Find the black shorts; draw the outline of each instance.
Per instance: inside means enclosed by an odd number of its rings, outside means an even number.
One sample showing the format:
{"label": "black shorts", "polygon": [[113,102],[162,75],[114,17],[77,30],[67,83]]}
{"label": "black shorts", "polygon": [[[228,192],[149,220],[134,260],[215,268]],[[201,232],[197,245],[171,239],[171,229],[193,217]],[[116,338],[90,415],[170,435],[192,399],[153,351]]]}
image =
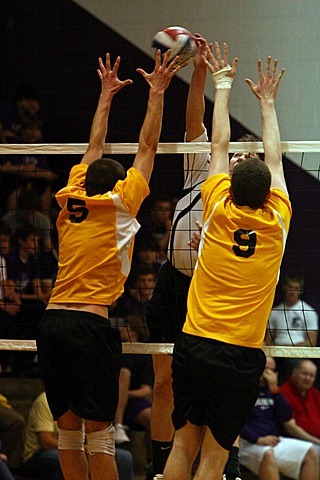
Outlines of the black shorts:
{"label": "black shorts", "polygon": [[118,380],[121,362],[122,348],[120,337],[118,331],[112,328],[108,320],[96,314],[80,311],[60,310],[46,310],[44,317],[39,326],[39,332],[37,343],[39,366],[43,379],[49,405],[55,420],[61,416],[69,409],[80,417],[88,420],[105,422],[113,420],[118,402]]}
{"label": "black shorts", "polygon": [[150,342],[162,343],[160,342],[174,343],[177,337],[182,330],[186,317],[188,292],[191,281],[191,277],[184,274],[178,270],[168,261],[162,265],[159,271],[157,283],[154,290],[153,295],[147,307],[147,324],[150,334]]}
{"label": "black shorts", "polygon": [[265,353],[260,349],[248,348],[225,343],[214,340],[182,333],[177,339],[174,350],[172,366],[174,401],[173,423],[176,430],[184,426],[187,420],[191,423],[198,426],[207,425],[218,443],[225,449],[230,450],[235,440],[249,417],[258,396],[260,378],[265,366]]}

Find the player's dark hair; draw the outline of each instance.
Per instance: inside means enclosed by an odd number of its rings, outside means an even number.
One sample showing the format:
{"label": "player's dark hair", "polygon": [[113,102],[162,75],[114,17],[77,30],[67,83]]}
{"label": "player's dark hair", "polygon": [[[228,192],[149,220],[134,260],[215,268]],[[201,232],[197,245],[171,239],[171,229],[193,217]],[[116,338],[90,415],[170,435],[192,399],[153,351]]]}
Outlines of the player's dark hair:
{"label": "player's dark hair", "polygon": [[90,164],[87,170],[85,183],[87,195],[91,197],[98,194],[104,194],[113,189],[116,184],[118,180],[124,180],[126,176],[126,172],[123,166],[118,162],[112,159],[106,158],[101,159],[97,160]]}
{"label": "player's dark hair", "polygon": [[234,169],[231,181],[231,192],[234,203],[239,206],[248,206],[253,209],[262,208],[267,198],[271,184],[271,172],[265,163],[258,159],[252,158],[242,162]]}

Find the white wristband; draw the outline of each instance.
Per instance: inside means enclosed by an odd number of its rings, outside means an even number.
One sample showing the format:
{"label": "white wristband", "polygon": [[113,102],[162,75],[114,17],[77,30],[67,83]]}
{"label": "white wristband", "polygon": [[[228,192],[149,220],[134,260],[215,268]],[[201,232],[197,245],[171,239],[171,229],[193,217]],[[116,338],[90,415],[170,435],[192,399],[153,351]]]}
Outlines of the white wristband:
{"label": "white wristband", "polygon": [[226,76],[228,75],[226,74],[232,70],[231,65],[227,65],[227,66],[220,70],[216,72],[212,73],[212,78],[216,89],[231,89],[231,86],[233,81],[233,77]]}

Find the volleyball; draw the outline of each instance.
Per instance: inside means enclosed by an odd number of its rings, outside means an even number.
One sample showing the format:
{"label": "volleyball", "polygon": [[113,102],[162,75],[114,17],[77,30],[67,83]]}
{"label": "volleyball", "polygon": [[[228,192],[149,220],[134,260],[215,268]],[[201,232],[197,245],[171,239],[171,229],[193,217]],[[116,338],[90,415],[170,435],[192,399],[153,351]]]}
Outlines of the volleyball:
{"label": "volleyball", "polygon": [[194,56],[196,45],[191,33],[183,27],[175,26],[171,26],[163,29],[155,34],[152,41],[152,50],[155,56],[158,49],[162,50],[161,51],[163,57],[169,48],[171,50],[171,54],[169,58],[169,62],[173,60],[179,54],[179,60],[177,65],[185,65],[190,62],[191,58]]}

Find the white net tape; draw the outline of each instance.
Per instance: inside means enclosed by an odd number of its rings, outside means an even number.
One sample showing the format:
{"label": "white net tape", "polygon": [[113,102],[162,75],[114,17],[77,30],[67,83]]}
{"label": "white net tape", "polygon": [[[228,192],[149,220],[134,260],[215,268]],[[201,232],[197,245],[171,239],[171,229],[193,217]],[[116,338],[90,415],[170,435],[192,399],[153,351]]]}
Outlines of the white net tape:
{"label": "white net tape", "polygon": [[[72,144],[0,144],[0,154],[48,154],[83,154],[89,144],[79,143]],[[210,142],[189,142],[185,143],[159,143],[157,153],[162,154],[197,153],[210,152]],[[281,142],[281,146],[282,152],[290,153],[315,152],[320,152],[320,141],[291,141],[287,142]],[[104,154],[135,154],[138,149],[138,143],[106,143],[104,150]],[[264,151],[262,142],[229,142],[229,152],[245,151],[260,153]]]}
{"label": "white net tape", "polygon": [[[277,346],[263,346],[263,349],[266,355],[276,357],[299,358],[320,358],[320,347],[299,347]],[[138,354],[172,354],[174,345],[170,343],[163,343],[159,344],[155,343],[127,342],[122,343],[123,353]],[[0,350],[9,351],[9,350],[20,351],[36,351],[36,340],[8,340],[0,339]]]}
{"label": "white net tape", "polygon": [[[88,145],[84,143],[76,143],[72,144],[0,144],[0,155],[21,154],[47,155],[49,154],[80,155],[84,153]],[[308,358],[320,358],[320,347],[302,347],[274,346],[264,346],[263,349],[267,355],[275,357]],[[191,142],[187,143],[159,143],[157,151],[158,154],[173,154],[196,153],[210,152],[210,142]],[[163,344],[133,342],[123,342],[123,353],[156,354],[172,354],[174,345],[162,343]],[[290,141],[288,142],[281,142],[281,148],[283,153],[313,153],[320,152],[320,141]],[[36,351],[36,344],[35,340],[8,340],[0,339],[0,350],[31,351]],[[104,154],[135,154],[138,149],[138,143],[110,143],[105,145]],[[264,151],[262,142],[230,142],[229,147],[229,153],[241,151],[262,153]],[[316,159],[317,165],[312,165],[312,170],[319,171],[319,158]]]}

